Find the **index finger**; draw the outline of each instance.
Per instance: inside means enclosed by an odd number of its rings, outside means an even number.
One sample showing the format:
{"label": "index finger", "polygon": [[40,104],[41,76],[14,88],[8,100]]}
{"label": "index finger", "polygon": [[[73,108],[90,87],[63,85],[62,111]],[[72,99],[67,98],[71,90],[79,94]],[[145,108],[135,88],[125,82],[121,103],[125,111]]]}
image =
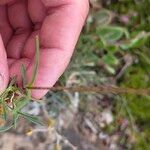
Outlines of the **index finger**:
{"label": "index finger", "polygon": [[[56,0],[42,0],[43,3],[47,10],[46,9],[47,15],[45,18],[41,27],[40,34],[41,47],[40,54],[40,63],[36,82],[35,82],[34,86],[53,86],[58,79],[62,74],[67,66],[73,52],[76,43],[83,25],[88,12],[88,0],[81,0],[83,1],[78,0],[74,1],[75,0],[64,0],[60,1]],[[38,91],[33,91],[32,93],[34,97],[38,98],[42,97],[45,93],[45,91],[37,92]],[[33,61],[29,67],[28,70],[28,77],[30,78],[32,73],[33,67],[35,62]],[[29,10],[30,14],[31,15],[33,14],[36,15],[33,11],[34,11],[34,7],[33,9]],[[34,17],[38,19],[38,16],[31,16],[32,17],[30,18],[35,18]],[[29,39],[33,41],[35,40],[31,39]]]}

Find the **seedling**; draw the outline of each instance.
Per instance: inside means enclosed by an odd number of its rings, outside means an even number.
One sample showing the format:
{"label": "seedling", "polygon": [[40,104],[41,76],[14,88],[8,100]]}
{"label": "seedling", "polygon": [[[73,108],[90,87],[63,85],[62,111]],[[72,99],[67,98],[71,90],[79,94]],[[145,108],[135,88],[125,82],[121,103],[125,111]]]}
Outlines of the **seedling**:
{"label": "seedling", "polygon": [[27,86],[31,88],[36,78],[39,62],[39,39],[37,35],[36,37],[36,51],[35,60],[35,64],[31,81],[28,85],[27,82],[26,73],[26,69],[24,65],[22,65],[21,69],[23,81],[23,88],[18,87],[16,83],[16,77],[13,78],[7,88],[0,96],[0,118],[1,120],[0,125],[4,127],[2,127],[0,128],[0,132],[4,132],[14,127],[15,128],[16,128],[18,119],[21,117],[25,118],[26,119],[31,122],[42,125],[44,125],[45,124],[41,121],[40,121],[38,117],[28,114],[22,111],[22,110],[26,105],[30,103],[32,99],[30,90],[29,90],[26,88],[25,87]]}

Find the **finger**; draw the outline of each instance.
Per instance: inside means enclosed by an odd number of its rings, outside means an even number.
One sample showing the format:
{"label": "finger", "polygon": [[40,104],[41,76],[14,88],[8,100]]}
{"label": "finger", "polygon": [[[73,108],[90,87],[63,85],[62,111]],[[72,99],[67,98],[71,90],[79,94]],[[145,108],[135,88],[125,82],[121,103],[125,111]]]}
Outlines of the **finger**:
{"label": "finger", "polygon": [[[41,28],[40,35],[41,44],[40,57],[40,63],[38,72],[37,79],[34,85],[37,86],[53,86],[60,76],[64,71],[67,66],[70,59],[79,35],[87,14],[88,10],[88,1],[86,0],[80,1],[76,1],[72,0],[68,1],[62,0],[63,4],[62,4],[58,1],[57,1],[59,5],[54,5],[54,0],[52,2],[47,0],[42,0],[43,3],[47,9],[47,14],[48,14],[45,19]],[[32,93],[35,98],[40,98],[47,92],[45,91],[33,91]],[[34,59],[28,69],[28,75],[30,81],[33,69],[35,63]],[[35,43],[31,43],[29,44],[33,44]],[[32,41],[34,41],[33,38]]]}
{"label": "finger", "polygon": [[41,0],[28,0],[28,9],[29,15],[32,21],[35,25],[40,23],[40,25],[43,21],[46,15],[46,10],[43,3],[42,4]]}
{"label": "finger", "polygon": [[12,34],[12,29],[11,28],[7,17],[6,6],[0,6],[0,33],[2,37],[5,47],[6,46]]}
{"label": "finger", "polygon": [[30,32],[28,31],[22,31],[21,33],[14,35],[13,36],[7,46],[7,54],[9,58],[12,58],[17,59],[21,58],[21,55],[26,41],[30,34]]}
{"label": "finger", "polygon": [[21,66],[24,65],[27,69],[31,61],[29,61],[31,60],[27,58],[15,59],[10,58],[8,59],[9,71],[9,75],[12,79],[15,75],[17,78],[17,84],[20,86],[22,86],[22,81],[21,70]]}
{"label": "finger", "polygon": [[[31,63],[31,59],[33,62],[33,60],[35,53],[35,36],[39,34],[37,30],[36,32],[33,32],[28,39],[24,47],[24,49],[27,49],[28,50],[27,53],[28,54],[26,57],[24,54],[23,56],[23,52],[20,59],[9,59],[11,58],[7,59],[10,61],[8,61],[10,73],[10,77],[12,77],[16,75],[17,77],[17,83],[20,85],[22,85],[21,69],[21,67],[22,63],[26,68],[27,70],[28,68],[28,67]],[[29,55],[29,56],[31,55],[32,55],[32,59],[29,57],[27,56]],[[30,75],[32,76],[32,72]]]}
{"label": "finger", "polygon": [[84,22],[87,15],[88,9],[88,2],[87,0],[79,1],[69,0],[71,1],[65,0],[61,1],[63,2],[52,0],[53,1],[47,0],[42,0],[45,5],[47,9],[47,14],[48,14],[43,23],[41,30],[41,35],[40,33],[41,39],[41,43],[43,47],[53,48],[57,48],[62,49],[66,51],[68,51],[68,56],[70,52],[71,54],[71,50],[73,50],[78,38]]}
{"label": "finger", "polygon": [[[42,0],[28,0],[28,9],[29,15],[34,25],[33,31],[29,38],[28,39],[25,45],[24,51],[22,53],[22,57],[33,58],[35,54],[35,36],[38,35],[39,35],[39,31],[41,27],[42,23],[45,18],[46,14],[46,10],[42,2],[40,1]],[[30,49],[30,53],[29,51]]]}
{"label": "finger", "polygon": [[8,78],[9,74],[8,76],[8,71],[7,58],[6,53],[2,39],[1,34],[0,37],[0,94],[7,86],[8,82],[9,78],[8,80],[9,76]]}
{"label": "finger", "polygon": [[2,5],[14,2],[15,1],[17,0],[0,0],[0,5]]}
{"label": "finger", "polygon": [[8,7],[8,17],[11,25],[14,30],[18,30],[20,31],[21,29],[25,29],[27,30],[31,28],[32,26],[31,20],[30,19],[28,15],[27,6],[27,1],[25,0],[18,0],[12,4],[10,4],[6,7]]}
{"label": "finger", "polygon": [[24,44],[26,41],[31,32],[32,28],[32,23],[28,15],[27,5],[27,1],[25,0],[19,0],[12,4],[9,4],[8,7],[8,15],[9,21],[14,31],[14,34],[11,39],[7,46],[7,53],[9,58],[13,58],[17,59],[21,57],[21,54],[24,47]]}

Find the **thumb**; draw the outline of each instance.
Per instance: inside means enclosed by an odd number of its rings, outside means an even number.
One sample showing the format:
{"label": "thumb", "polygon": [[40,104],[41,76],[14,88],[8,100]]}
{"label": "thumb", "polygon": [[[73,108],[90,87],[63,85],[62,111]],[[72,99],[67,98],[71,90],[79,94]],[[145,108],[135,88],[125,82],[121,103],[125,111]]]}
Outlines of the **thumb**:
{"label": "thumb", "polygon": [[0,36],[0,94],[4,91],[7,86],[9,79],[8,70],[7,57],[4,45],[2,39],[1,34]]}

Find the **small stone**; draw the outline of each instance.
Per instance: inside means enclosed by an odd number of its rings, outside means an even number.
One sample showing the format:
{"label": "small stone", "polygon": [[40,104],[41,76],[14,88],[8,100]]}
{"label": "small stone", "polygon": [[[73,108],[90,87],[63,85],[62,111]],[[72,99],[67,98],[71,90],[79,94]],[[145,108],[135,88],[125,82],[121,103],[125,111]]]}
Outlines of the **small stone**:
{"label": "small stone", "polygon": [[113,116],[110,110],[106,110],[102,112],[102,120],[108,125],[113,122]]}

